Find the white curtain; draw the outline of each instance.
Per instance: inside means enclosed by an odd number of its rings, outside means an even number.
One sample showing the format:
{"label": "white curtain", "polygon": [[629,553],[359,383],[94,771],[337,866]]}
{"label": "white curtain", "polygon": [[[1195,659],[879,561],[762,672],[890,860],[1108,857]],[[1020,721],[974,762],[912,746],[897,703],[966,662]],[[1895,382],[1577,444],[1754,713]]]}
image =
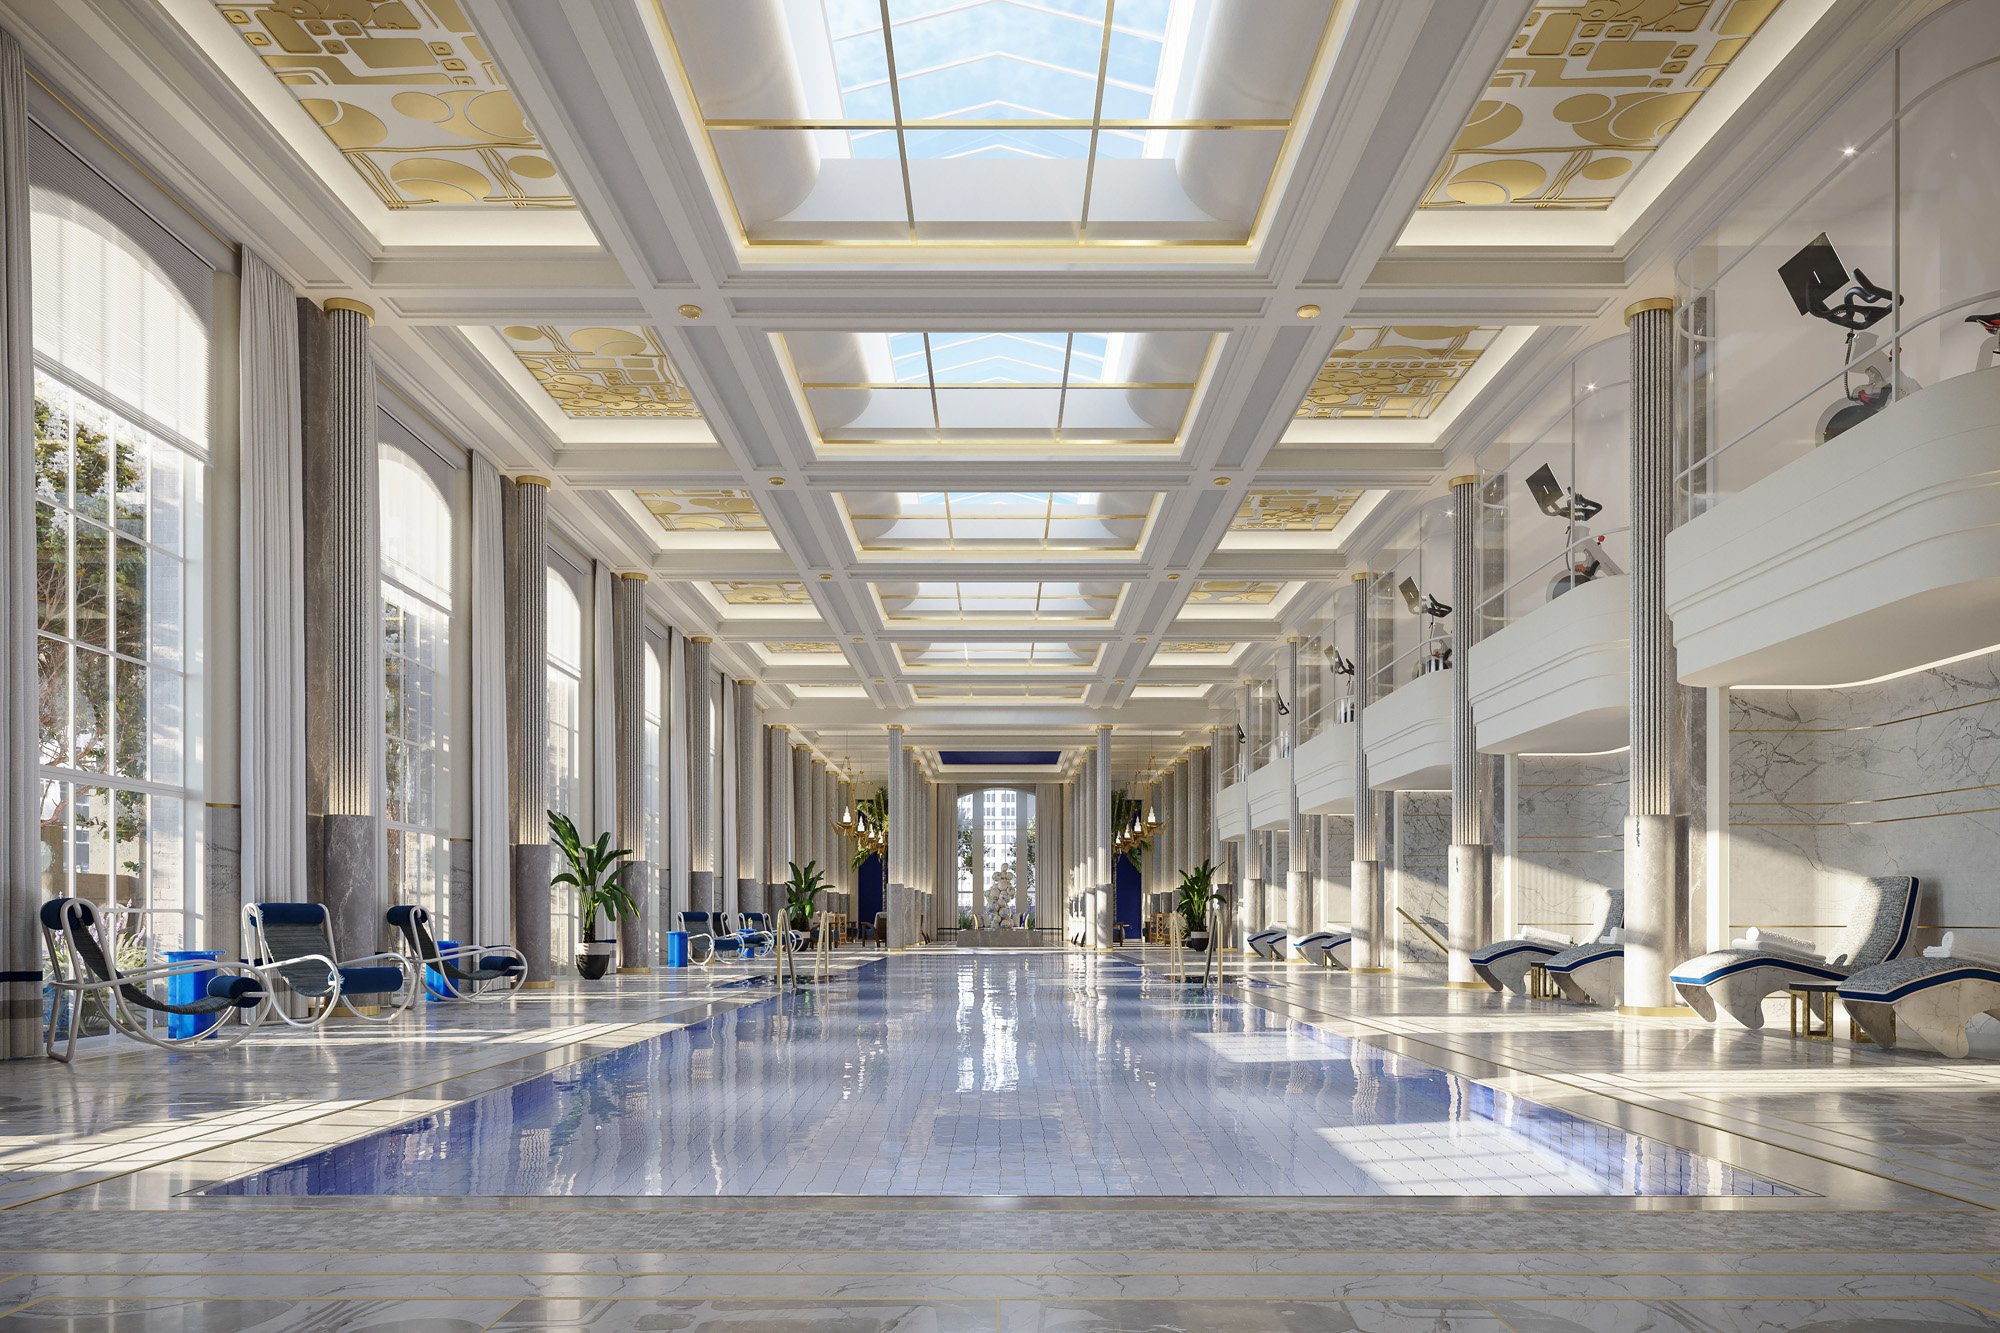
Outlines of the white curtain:
{"label": "white curtain", "polygon": [[471,455],[471,755],[473,923],[465,938],[498,943],[512,940],[509,769],[506,688],[507,663],[504,535],[503,528],[504,480],[494,464],[476,452]]}
{"label": "white curtain", "polygon": [[592,796],[595,827],[584,834],[591,841],[601,832],[612,832],[615,839],[618,825],[616,742],[617,729],[615,656],[612,611],[612,571],[602,560],[594,560],[592,594],[592,680],[590,685],[593,735],[591,749],[593,764]]}
{"label": "white curtain", "polygon": [[664,715],[668,723],[667,756],[663,777],[666,811],[664,851],[667,895],[663,913],[663,930],[679,930],[678,912],[687,909],[691,860],[690,762],[688,741],[689,699],[686,638],[680,632],[670,629],[664,687],[667,696]]}
{"label": "white curtain", "polygon": [[40,889],[39,777],[31,757],[39,754],[39,713],[36,620],[35,482],[26,86],[23,54],[11,34],[0,32],[0,430],[5,452],[0,457],[0,605],[0,745],[10,760],[0,764],[0,955],[0,1058],[22,1058],[37,1052],[41,1004],[41,970],[37,929]]}
{"label": "white curtain", "polygon": [[239,366],[240,370],[240,629],[242,872],[242,901],[303,901],[307,896],[306,816],[302,414],[297,297],[289,282],[247,247],[241,255]]}

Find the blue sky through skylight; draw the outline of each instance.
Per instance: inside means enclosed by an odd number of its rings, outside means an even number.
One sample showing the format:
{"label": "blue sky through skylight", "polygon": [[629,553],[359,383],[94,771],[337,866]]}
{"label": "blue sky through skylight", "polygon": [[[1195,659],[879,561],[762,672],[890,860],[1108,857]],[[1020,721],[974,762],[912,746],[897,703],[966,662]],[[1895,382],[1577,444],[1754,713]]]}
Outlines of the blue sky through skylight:
{"label": "blue sky through skylight", "polygon": [[1068,384],[1100,384],[1104,379],[1111,335],[1100,333],[1038,333],[1009,331],[931,333],[928,364],[922,333],[887,334],[897,384],[928,384],[934,370],[936,385],[1005,384],[1063,384],[1066,354],[1068,361]]}

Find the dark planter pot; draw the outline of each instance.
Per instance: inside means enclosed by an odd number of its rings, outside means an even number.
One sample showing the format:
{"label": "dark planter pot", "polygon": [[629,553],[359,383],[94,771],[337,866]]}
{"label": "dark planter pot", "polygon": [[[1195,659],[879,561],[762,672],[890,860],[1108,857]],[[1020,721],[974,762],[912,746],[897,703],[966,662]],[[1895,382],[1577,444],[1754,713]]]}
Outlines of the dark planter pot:
{"label": "dark planter pot", "polygon": [[587,980],[597,980],[603,978],[609,969],[616,953],[616,940],[610,941],[586,941],[583,947],[584,951],[576,956],[576,963],[580,976]]}

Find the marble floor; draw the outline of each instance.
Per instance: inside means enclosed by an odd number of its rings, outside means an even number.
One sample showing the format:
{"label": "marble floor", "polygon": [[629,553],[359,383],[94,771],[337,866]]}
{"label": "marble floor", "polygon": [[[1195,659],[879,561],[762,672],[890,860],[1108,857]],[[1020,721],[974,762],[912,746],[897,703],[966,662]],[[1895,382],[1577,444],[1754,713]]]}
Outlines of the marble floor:
{"label": "marble floor", "polygon": [[[480,1195],[216,1195],[202,1191],[514,1089],[567,1079],[592,1060],[678,1046],[766,1085],[799,1079],[791,1105],[826,1108],[825,1067],[767,1058],[784,1040],[747,1041],[769,992],[732,984],[741,968],[620,977],[484,1007],[436,1005],[394,1028],[264,1036],[232,1051],[165,1056],[127,1043],[63,1066],[15,1063],[0,1082],[0,1329],[345,1330],[615,1329],[1848,1330],[2000,1328],[2000,1066],[1611,1015],[1422,983],[1231,960],[1224,1002],[1208,1008],[1182,1062],[1166,1061],[1143,1025],[1188,1021],[1201,999],[1148,1000],[1132,964],[1158,970],[1143,950],[1112,960],[1034,954],[988,975],[1039,978],[1011,1026],[977,1021],[979,1053],[962,1076],[983,1086],[1041,1023],[1064,1033],[1066,1067],[1034,1083],[1059,1106],[1067,1078],[1126,1068],[1134,1079],[1209,1080],[1243,1106],[1320,1117],[1339,1100],[1318,1050],[1339,1050],[1345,1067],[1431,1069],[1426,1085],[1533,1104],[1791,1189],[1758,1195],[1259,1193],[1121,1194],[778,1192]],[[851,1044],[871,971],[900,994],[929,994],[906,1021],[958,1042],[957,961],[939,953],[872,955],[843,953],[819,1020]],[[505,1144],[515,1163],[556,1141],[555,1122]],[[1303,1049],[1309,1058],[1294,1094],[1281,1075]]]}

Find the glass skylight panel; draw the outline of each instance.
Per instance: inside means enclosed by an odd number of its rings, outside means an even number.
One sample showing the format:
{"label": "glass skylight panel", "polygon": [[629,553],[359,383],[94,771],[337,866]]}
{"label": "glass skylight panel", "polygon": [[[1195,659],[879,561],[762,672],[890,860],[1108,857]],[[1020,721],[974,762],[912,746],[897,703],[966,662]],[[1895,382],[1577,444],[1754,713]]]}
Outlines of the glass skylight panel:
{"label": "glass skylight panel", "polygon": [[977,582],[915,581],[878,583],[873,586],[885,620],[896,622],[1003,624],[1033,624],[1051,622],[1109,622],[1115,617],[1125,585],[1115,581],[983,581]]}
{"label": "glass skylight panel", "polygon": [[919,645],[897,645],[905,669],[927,671],[960,671],[1087,670],[1095,667],[1100,650],[1098,645],[1067,642],[1022,641],[1018,642],[936,642]]}
{"label": "glass skylight panel", "polygon": [[[1332,28],[1333,0],[1274,7],[1265,0],[818,0],[794,0],[724,21],[700,21],[695,8],[669,7],[667,21],[679,68],[710,139],[727,194],[748,244],[1244,243],[1264,202],[1311,71]],[[1234,39],[1254,27],[1260,41]]]}
{"label": "glass skylight panel", "polygon": [[1074,551],[1136,553],[1160,498],[1157,493],[1131,492],[859,492],[840,495],[858,547],[869,553],[928,552],[981,553]]}

